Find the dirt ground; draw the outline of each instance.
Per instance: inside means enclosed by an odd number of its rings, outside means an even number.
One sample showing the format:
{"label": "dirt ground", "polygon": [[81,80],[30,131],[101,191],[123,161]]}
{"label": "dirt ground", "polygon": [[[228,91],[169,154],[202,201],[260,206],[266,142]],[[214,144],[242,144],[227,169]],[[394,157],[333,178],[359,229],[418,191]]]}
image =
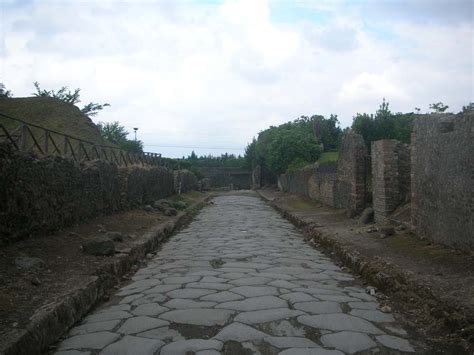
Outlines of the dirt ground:
{"label": "dirt ground", "polygon": [[[401,313],[407,316],[409,326],[438,347],[441,353],[456,354],[472,353],[474,341],[474,254],[455,250],[420,239],[409,230],[397,230],[395,235],[382,238],[381,233],[376,231],[378,226],[374,224],[360,225],[357,218],[351,219],[346,216],[345,211],[329,208],[309,199],[295,195],[283,193],[270,189],[260,191],[264,196],[281,209],[289,212],[309,225],[308,232],[322,234],[334,244],[343,246],[366,260],[370,260],[373,271],[391,275],[402,274],[410,282],[401,284],[402,287],[387,288],[386,293],[390,298],[386,300]],[[322,247],[319,243],[312,241],[317,248]]]}
{"label": "dirt ground", "polygon": [[[126,212],[97,218],[87,223],[81,224],[58,232],[52,235],[30,238],[0,249],[0,338],[18,329],[24,329],[37,310],[59,299],[73,290],[83,287],[99,267],[106,265],[112,261],[114,257],[88,255],[82,252],[81,245],[86,241],[106,231],[120,232],[129,236],[122,242],[116,242],[116,252],[126,249],[152,227],[168,221],[173,217],[166,217],[158,211],[133,210]],[[15,260],[19,257],[32,257],[39,258],[45,263],[40,267],[25,271],[16,267]],[[174,196],[169,200],[180,200],[189,205],[203,198],[204,194],[197,192],[191,192],[178,196]]]}

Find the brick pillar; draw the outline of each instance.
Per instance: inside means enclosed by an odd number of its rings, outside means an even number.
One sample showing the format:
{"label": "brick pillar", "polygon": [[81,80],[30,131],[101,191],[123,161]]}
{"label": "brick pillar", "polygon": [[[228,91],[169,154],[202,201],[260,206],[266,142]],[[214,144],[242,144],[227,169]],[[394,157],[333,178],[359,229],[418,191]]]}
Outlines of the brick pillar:
{"label": "brick pillar", "polygon": [[409,147],[396,140],[386,139],[373,142],[371,147],[372,171],[373,203],[375,221],[378,223],[386,222],[387,217],[399,206],[409,199],[410,185],[410,156]]}

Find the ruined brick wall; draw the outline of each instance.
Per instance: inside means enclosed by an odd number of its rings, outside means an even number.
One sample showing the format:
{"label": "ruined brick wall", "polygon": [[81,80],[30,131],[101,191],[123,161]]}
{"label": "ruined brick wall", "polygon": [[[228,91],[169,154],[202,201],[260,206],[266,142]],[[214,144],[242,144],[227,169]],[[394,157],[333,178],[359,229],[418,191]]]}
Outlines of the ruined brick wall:
{"label": "ruined brick wall", "polygon": [[421,118],[415,121],[412,137],[411,166],[411,203],[412,221],[417,233],[440,243],[472,251],[474,244],[474,113],[462,115],[432,115]]}
{"label": "ruined brick wall", "polygon": [[123,210],[173,194],[173,176],[171,172],[161,167],[142,168],[138,167],[118,168],[112,164],[98,161],[85,163],[80,165],[60,157],[50,157],[41,159],[13,150],[10,145],[0,144],[0,244],[5,244],[30,235],[51,232],[97,216]]}
{"label": "ruined brick wall", "polygon": [[337,162],[325,162],[320,164],[319,163],[312,176],[308,180],[308,197],[319,201],[329,206],[336,206],[335,198],[335,194],[337,183]]}
{"label": "ruined brick wall", "polygon": [[335,201],[335,207],[351,210],[357,212],[361,212],[366,206],[368,197],[367,184],[367,179],[369,171],[369,167],[368,163],[369,159],[366,146],[362,136],[353,132],[349,132],[344,137],[341,143],[337,169],[337,183]]}
{"label": "ruined brick wall", "polygon": [[295,171],[279,175],[278,182],[279,188],[283,191],[302,195],[319,201],[330,206],[337,208],[343,208],[357,212],[361,212],[366,206],[368,194],[367,187],[367,178],[369,170],[367,150],[362,136],[355,133],[347,133],[344,138],[341,145],[339,160],[335,162],[316,163]]}
{"label": "ruined brick wall", "polygon": [[371,147],[372,173],[373,205],[375,221],[379,223],[386,222],[389,215],[399,206],[409,200],[410,186],[410,151],[408,146],[396,140],[390,139],[386,139],[373,142]]}

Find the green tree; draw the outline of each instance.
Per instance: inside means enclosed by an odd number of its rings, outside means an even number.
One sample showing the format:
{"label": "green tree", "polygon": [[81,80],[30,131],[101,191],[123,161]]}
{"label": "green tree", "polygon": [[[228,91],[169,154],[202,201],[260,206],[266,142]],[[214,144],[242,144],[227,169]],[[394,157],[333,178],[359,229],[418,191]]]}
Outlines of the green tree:
{"label": "green tree", "polygon": [[389,109],[389,104],[384,98],[382,103],[379,107],[375,114],[358,113],[353,117],[352,129],[356,132],[362,135],[369,149],[372,141],[383,139],[396,139],[408,144],[410,140],[411,133],[415,116],[413,113],[394,113]]}
{"label": "green tree", "polygon": [[337,115],[331,114],[329,118],[324,118],[324,116],[314,115],[311,118],[313,121],[315,133],[319,141],[323,146],[323,151],[333,151],[338,149],[341,141],[342,135],[342,129],[340,128],[340,124],[338,120]]}
{"label": "green tree", "polygon": [[99,122],[97,125],[98,128],[102,137],[108,141],[116,145],[120,148],[131,153],[139,153],[143,152],[143,143],[139,140],[129,140],[127,137],[129,133],[118,121],[113,122]]}
{"label": "green tree", "polygon": [[281,125],[277,127],[273,126],[259,133],[258,138],[253,140],[247,147],[244,159],[247,166],[251,164],[253,166],[258,165],[274,174],[278,174],[284,172],[291,167],[301,166],[306,165],[315,161],[319,158],[321,151],[318,143],[315,138],[313,131],[313,119],[306,116],[303,116],[293,121]]}
{"label": "green tree", "polygon": [[[62,86],[58,91],[52,90],[41,89],[39,82],[34,82],[33,84],[36,90],[33,94],[34,96],[43,97],[51,97],[59,99],[67,103],[74,105],[81,102],[80,97],[80,88],[70,91],[67,86]],[[80,108],[81,112],[90,117],[97,115],[99,111],[111,105],[107,103],[101,104],[91,102]]]}

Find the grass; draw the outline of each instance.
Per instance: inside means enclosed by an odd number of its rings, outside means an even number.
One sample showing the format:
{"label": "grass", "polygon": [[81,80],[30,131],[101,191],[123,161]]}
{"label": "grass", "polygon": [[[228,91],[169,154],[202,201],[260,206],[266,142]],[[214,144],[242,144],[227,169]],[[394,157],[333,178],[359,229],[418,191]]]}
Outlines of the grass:
{"label": "grass", "polygon": [[[102,138],[98,129],[89,117],[83,114],[77,107],[57,99],[46,97],[29,97],[25,98],[0,98],[0,113],[19,119],[31,124],[35,124],[68,135],[102,145],[112,145]],[[10,130],[14,129],[20,125],[20,123],[0,116],[0,123]],[[38,129],[33,129],[34,135],[40,135],[44,132]]]}
{"label": "grass", "polygon": [[333,161],[337,161],[339,157],[339,152],[323,152],[318,160],[318,162],[322,163],[323,162]]}

